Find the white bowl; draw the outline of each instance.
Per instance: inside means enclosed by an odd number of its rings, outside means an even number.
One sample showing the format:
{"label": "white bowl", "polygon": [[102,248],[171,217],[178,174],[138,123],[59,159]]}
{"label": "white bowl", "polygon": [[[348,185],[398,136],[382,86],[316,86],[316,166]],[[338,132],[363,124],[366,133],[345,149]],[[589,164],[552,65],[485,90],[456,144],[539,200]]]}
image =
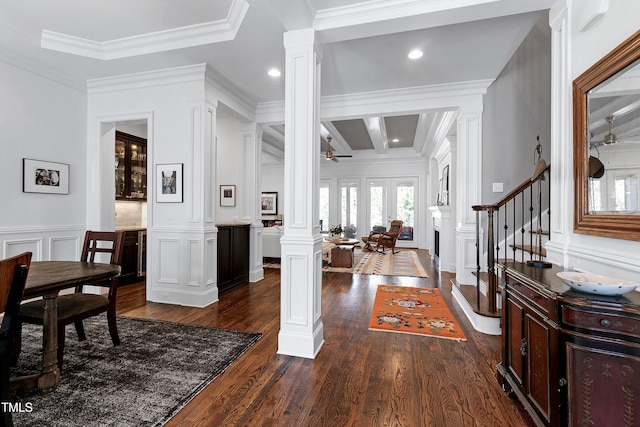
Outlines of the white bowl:
{"label": "white bowl", "polygon": [[557,275],[562,281],[575,290],[592,294],[606,295],[610,296],[621,295],[634,290],[639,284],[630,281],[612,278],[598,275],[591,273],[569,272],[558,272]]}

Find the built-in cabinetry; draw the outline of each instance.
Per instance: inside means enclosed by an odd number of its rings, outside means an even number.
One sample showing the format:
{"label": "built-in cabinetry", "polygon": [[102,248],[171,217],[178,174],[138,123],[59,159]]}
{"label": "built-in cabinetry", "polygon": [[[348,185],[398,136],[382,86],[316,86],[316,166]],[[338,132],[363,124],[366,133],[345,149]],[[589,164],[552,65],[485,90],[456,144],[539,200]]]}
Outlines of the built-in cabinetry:
{"label": "built-in cabinetry", "polygon": [[610,297],[579,293],[571,290],[555,275],[561,268],[539,269],[515,262],[508,262],[503,265],[504,286],[502,293],[502,361],[498,366],[498,375],[505,390],[515,394],[532,416],[537,425],[544,426],[640,426],[640,382],[640,294],[633,292],[617,297]]}
{"label": "built-in cabinetry", "polygon": [[146,274],[146,229],[126,229],[125,234],[123,253],[123,257],[121,267],[121,275],[119,280],[119,284],[128,284],[138,282],[142,280]]}
{"label": "built-in cabinetry", "polygon": [[249,259],[250,227],[247,223],[246,224],[217,225],[218,229],[218,243],[217,247],[218,253],[218,291],[221,293],[237,286],[248,282],[249,276]]}
{"label": "built-in cabinetry", "polygon": [[115,190],[116,200],[146,200],[147,194],[147,148],[146,139],[127,134],[122,132],[116,131],[115,150]]}

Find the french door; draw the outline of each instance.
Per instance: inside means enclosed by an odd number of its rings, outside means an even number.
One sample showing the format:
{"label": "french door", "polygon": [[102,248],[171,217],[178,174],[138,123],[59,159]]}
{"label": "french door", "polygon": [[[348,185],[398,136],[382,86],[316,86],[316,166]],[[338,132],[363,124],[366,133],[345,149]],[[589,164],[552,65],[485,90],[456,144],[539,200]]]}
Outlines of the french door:
{"label": "french door", "polygon": [[403,221],[403,227],[396,245],[403,247],[417,247],[416,217],[417,195],[417,178],[412,177],[404,178],[372,178],[367,180],[368,198],[367,226],[369,230],[387,230],[392,220],[398,219]]}

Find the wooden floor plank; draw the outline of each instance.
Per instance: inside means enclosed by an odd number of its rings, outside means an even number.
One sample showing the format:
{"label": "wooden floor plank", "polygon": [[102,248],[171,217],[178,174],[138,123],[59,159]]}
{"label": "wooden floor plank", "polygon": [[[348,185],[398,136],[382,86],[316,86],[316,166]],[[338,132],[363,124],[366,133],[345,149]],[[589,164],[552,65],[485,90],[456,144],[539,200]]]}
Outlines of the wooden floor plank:
{"label": "wooden floor plank", "polygon": [[[263,333],[262,338],[178,413],[167,426],[394,426],[530,426],[534,425],[519,403],[506,396],[496,379],[495,368],[499,358],[500,338],[475,332],[452,297],[450,281],[456,276],[437,271],[426,251],[419,251],[421,260],[429,272],[430,278],[388,277],[325,272],[322,276],[322,315],[325,343],[315,359],[306,359],[276,354],[280,313],[280,271],[275,269],[265,269],[265,280],[241,286],[220,296],[220,301],[205,308],[194,308],[146,302],[144,284],[121,286],[118,295],[118,314]],[[465,343],[438,338],[367,330],[377,284],[439,288],[468,338]],[[127,337],[121,337],[125,346]]]}

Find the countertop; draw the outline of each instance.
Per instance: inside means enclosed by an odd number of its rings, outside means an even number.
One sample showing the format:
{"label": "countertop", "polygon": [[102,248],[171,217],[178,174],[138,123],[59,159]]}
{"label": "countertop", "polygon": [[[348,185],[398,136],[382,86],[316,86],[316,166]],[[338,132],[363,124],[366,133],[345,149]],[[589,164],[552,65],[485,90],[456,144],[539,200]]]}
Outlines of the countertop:
{"label": "countertop", "polygon": [[124,227],[119,227],[114,231],[146,231],[147,229],[146,227],[136,226],[122,226]]}
{"label": "countertop", "polygon": [[555,265],[551,268],[534,268],[518,262],[509,261],[502,264],[513,276],[531,280],[538,290],[542,293],[561,300],[579,303],[582,302],[603,306],[630,307],[640,311],[640,292],[632,291],[626,294],[619,296],[610,296],[590,294],[574,291],[557,276],[557,273],[565,270],[563,268]]}
{"label": "countertop", "polygon": [[230,221],[228,222],[222,222],[216,223],[216,227],[227,226],[225,227],[236,226],[250,226],[251,224],[250,222],[242,221]]}

